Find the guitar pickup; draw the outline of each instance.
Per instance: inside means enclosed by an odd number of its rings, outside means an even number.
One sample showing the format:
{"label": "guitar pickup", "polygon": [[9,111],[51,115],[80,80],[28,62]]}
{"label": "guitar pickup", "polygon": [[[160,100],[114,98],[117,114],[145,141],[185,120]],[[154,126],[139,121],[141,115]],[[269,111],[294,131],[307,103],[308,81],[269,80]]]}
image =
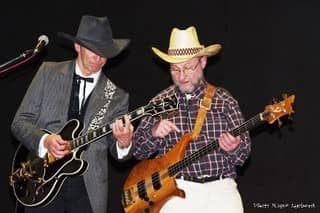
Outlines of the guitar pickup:
{"label": "guitar pickup", "polygon": [[155,190],[159,190],[161,187],[162,186],[160,180],[160,176],[158,172],[156,172],[152,174],[152,181],[153,187]]}

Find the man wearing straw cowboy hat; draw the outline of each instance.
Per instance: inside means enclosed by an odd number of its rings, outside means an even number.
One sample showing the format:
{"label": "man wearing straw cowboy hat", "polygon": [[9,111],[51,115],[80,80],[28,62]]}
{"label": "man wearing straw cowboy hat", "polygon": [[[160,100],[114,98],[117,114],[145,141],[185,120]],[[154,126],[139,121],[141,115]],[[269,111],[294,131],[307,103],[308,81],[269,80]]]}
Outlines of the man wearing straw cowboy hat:
{"label": "man wearing straw cowboy hat", "polygon": [[217,139],[219,147],[192,162],[176,174],[176,180],[179,188],[185,190],[185,199],[174,197],[165,203],[160,212],[193,212],[242,213],[243,209],[241,198],[235,180],[237,175],[235,167],[244,163],[250,152],[250,138],[248,132],[235,137],[227,132],[241,124],[244,120],[237,101],[225,88],[212,86],[205,80],[204,73],[207,62],[207,58],[218,53],[221,48],[219,44],[210,45],[206,47],[200,44],[195,27],[192,26],[186,29],[173,28],[170,38],[169,49],[165,52],[153,47],[153,52],[163,60],[170,64],[170,74],[174,84],[161,92],[155,98],[176,94],[179,105],[178,111],[164,119],[156,117],[145,117],[141,122],[135,132],[134,137],[135,145],[134,156],[139,159],[145,159],[157,152],[157,157],[164,156],[179,140],[185,133],[192,133],[192,140],[185,151],[185,157],[195,153],[202,147]]}
{"label": "man wearing straw cowboy hat", "polygon": [[[36,153],[42,158],[48,152],[56,159],[60,159],[69,153],[69,147],[67,143],[57,132],[64,127],[68,120],[76,118],[84,124],[83,134],[113,121],[127,112],[129,95],[123,90],[116,86],[105,74],[102,69],[109,59],[116,57],[127,47],[130,39],[113,39],[111,28],[108,17],[99,17],[84,15],[81,19],[76,37],[65,33],[59,34],[73,43],[77,55],[77,59],[60,62],[45,62],[41,66],[28,89],[12,123],[12,131],[15,137],[28,148],[31,152]],[[68,176],[58,193],[53,200],[43,207],[25,207],[25,213],[105,213],[107,209],[108,169],[107,157],[109,150],[115,158],[123,158],[118,150],[125,151],[132,141],[133,128],[127,115],[124,120],[116,120],[112,126],[113,134],[102,137],[90,144],[82,154],[82,158],[89,164],[87,171],[81,176]],[[54,134],[47,134],[43,129],[50,130]]]}

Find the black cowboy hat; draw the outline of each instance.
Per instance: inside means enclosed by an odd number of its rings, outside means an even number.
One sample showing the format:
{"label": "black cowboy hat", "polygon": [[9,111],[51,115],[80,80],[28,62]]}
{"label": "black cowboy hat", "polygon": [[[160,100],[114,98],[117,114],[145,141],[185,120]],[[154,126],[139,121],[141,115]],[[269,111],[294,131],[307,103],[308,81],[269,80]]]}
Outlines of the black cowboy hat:
{"label": "black cowboy hat", "polygon": [[82,16],[76,36],[73,36],[69,34],[61,32],[58,33],[58,36],[70,40],[83,46],[97,54],[103,57],[110,58],[117,56],[120,52],[126,48],[130,41],[129,39],[113,39],[111,27],[109,21],[107,17],[98,17],[87,15]]}

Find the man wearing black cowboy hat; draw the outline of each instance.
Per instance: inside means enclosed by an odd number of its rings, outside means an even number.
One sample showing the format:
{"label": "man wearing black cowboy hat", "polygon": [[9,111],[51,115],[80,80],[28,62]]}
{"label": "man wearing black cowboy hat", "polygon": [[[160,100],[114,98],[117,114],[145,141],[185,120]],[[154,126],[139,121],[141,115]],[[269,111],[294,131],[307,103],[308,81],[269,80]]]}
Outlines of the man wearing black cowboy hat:
{"label": "man wearing black cowboy hat", "polygon": [[[84,124],[83,133],[89,132],[115,120],[112,126],[113,133],[98,139],[85,148],[81,158],[90,164],[83,175],[68,176],[56,196],[43,207],[26,207],[24,212],[29,213],[43,212],[50,213],[105,213],[107,209],[108,167],[107,158],[109,150],[116,159],[125,159],[127,156],[121,156],[121,150],[126,154],[132,141],[133,127],[126,115],[124,121],[116,119],[127,112],[129,95],[110,81],[102,71],[102,67],[106,64],[107,60],[116,56],[127,47],[129,39],[113,39],[112,31],[107,17],[97,17],[85,15],[81,20],[76,37],[63,33],[59,35],[73,42],[78,57],[74,60],[59,62],[45,62],[41,66],[28,89],[12,123],[12,133],[30,152],[35,153],[40,157],[51,156],[54,162],[59,159],[63,159],[72,150],[72,154],[75,150],[70,148],[70,144],[58,133],[70,119],[77,119]],[[52,134],[46,133],[43,129],[49,130]]]}

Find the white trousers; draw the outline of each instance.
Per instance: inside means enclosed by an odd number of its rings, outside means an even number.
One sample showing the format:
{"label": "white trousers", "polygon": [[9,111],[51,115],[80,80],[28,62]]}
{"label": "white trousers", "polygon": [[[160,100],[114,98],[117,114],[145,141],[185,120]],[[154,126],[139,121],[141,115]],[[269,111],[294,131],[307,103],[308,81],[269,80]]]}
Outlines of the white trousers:
{"label": "white trousers", "polygon": [[168,201],[164,205],[161,209],[160,213],[201,213],[243,213],[243,209],[241,197],[237,188],[237,183],[233,180],[235,179],[228,178],[220,180],[214,181],[201,184],[202,183],[196,183],[179,179],[177,179],[177,184],[180,189],[184,190],[186,195],[185,199],[178,197],[173,197]]}

